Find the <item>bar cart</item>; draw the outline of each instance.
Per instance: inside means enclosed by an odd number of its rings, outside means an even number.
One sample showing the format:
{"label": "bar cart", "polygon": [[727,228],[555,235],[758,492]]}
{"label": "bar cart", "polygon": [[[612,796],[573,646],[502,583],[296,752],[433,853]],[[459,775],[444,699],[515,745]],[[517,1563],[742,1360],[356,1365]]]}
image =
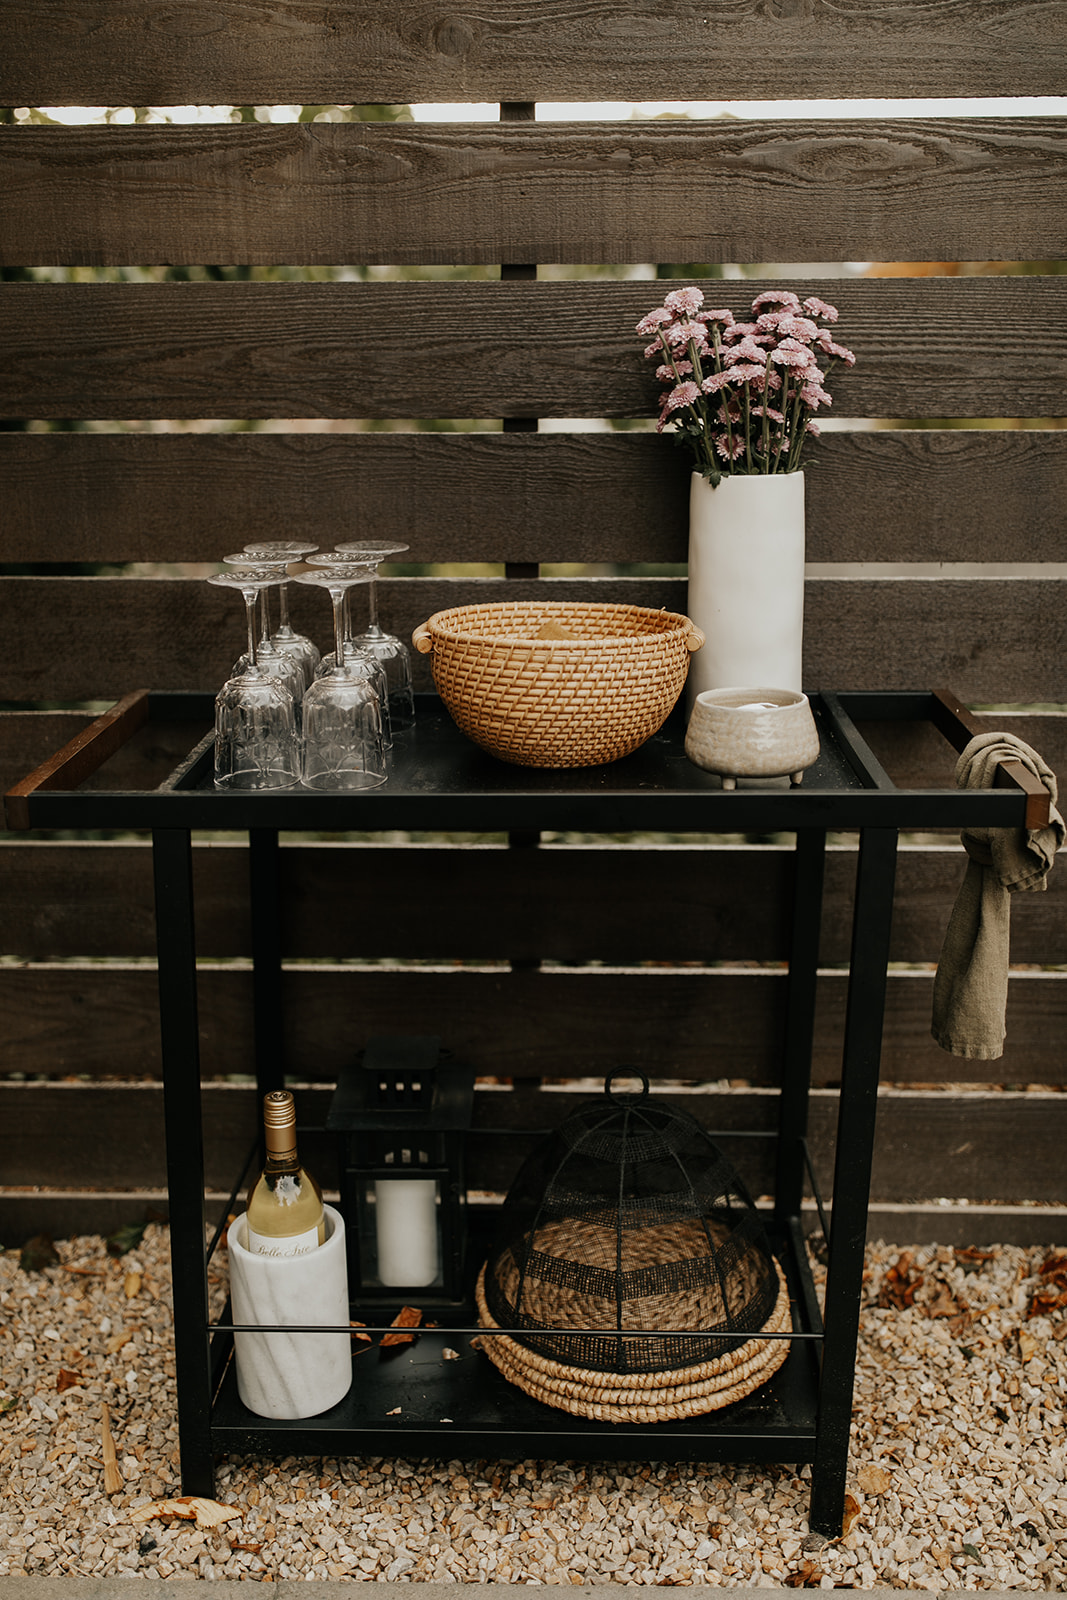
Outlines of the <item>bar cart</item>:
{"label": "bar cart", "polygon": [[[5,797],[10,827],[151,830],[153,845],[182,1482],[185,1493],[211,1496],[217,1453],[372,1455],[483,1458],[494,1453],[549,1459],[638,1459],[812,1463],[810,1527],[829,1538],[839,1534],[844,1500],[898,832],[971,826],[1036,827],[1047,823],[1049,795],[1018,763],[1002,763],[995,789],[899,788],[858,731],[858,722],[929,721],[960,751],[978,729],[950,693],[822,693],[811,695],[821,754],[798,787],[752,783],[730,792],[685,758],[680,715],[631,756],[608,766],[564,771],[512,767],[488,757],[461,735],[434,696],[420,698],[415,726],[397,737],[387,784],[355,795],[291,791],[245,795],[214,791],[211,695],[137,693],[126,698]],[[259,1092],[282,1087],[285,1068],[280,1045],[282,915],[277,886],[278,831],[425,830],[565,830],[597,832],[783,832],[796,834],[785,1056],[778,1109],[772,1239],[787,1279],[792,1310],[790,1355],[769,1383],[745,1400],[703,1416],[653,1424],[597,1423],[544,1406],[506,1382],[486,1359],[442,1360],[443,1349],[479,1332],[470,1301],[441,1314],[404,1358],[359,1371],[345,1400],[324,1415],[292,1422],[263,1421],[245,1409],[238,1398],[232,1358],[234,1323],[209,1319],[207,1265],[225,1224],[225,1213],[207,1250],[192,881],[193,829],[248,833]],[[856,830],[859,839],[831,1212],[816,1191],[806,1135],[825,848],[828,833]],[[168,780],[152,792],[102,788],[108,758],[148,719],[202,722],[205,735]],[[821,1315],[805,1251],[800,1211],[810,1181],[828,1247],[825,1303]],[[352,1305],[350,1315],[372,1328],[388,1326],[400,1304]]]}

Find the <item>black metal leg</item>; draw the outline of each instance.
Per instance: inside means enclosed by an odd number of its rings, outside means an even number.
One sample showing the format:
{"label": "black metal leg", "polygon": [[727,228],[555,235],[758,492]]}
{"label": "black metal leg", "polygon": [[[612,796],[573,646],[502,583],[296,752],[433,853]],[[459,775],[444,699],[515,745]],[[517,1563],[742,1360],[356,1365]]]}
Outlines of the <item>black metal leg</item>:
{"label": "black metal leg", "polygon": [[861,830],[854,905],[850,972],[841,1080],[825,1311],[825,1332],[809,1520],[811,1531],[830,1537],[840,1536],[843,1515],[873,1148],[896,859],[896,830],[875,828]]}
{"label": "black metal leg", "polygon": [[276,829],[255,828],[249,831],[250,902],[252,931],[254,1030],[257,1081],[260,1095],[284,1088],[283,1009],[281,987],[281,930],[278,833]]}
{"label": "black metal leg", "polygon": [[211,1440],[212,1390],[208,1326],[208,1291],[205,1240],[204,1168],[193,903],[191,834],[188,830],[159,830],[153,833],[156,928],[174,1312],[174,1334],[182,1492],[210,1498],[214,1496],[214,1458]]}
{"label": "black metal leg", "polygon": [[807,829],[798,832],[795,855],[795,874],[782,1081],[780,1100],[775,1192],[775,1218],[783,1227],[800,1216],[805,1174],[804,1143],[807,1131],[826,841],[824,830]]}

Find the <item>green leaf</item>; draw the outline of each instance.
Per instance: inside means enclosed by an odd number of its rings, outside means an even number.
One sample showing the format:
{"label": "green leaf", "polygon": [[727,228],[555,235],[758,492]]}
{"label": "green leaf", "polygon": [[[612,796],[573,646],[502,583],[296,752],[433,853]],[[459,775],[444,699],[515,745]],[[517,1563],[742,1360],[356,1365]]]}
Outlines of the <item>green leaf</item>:
{"label": "green leaf", "polygon": [[17,1396],[11,1396],[3,1400],[0,1400],[0,1415],[4,1414],[16,1408],[19,1402]]}
{"label": "green leaf", "polygon": [[978,1549],[973,1545],[965,1542],[962,1546],[963,1552],[972,1558],[979,1561],[983,1559]]}
{"label": "green leaf", "polygon": [[108,1254],[117,1258],[135,1247],[140,1243],[146,1228],[147,1222],[125,1224],[106,1238],[106,1249]]}

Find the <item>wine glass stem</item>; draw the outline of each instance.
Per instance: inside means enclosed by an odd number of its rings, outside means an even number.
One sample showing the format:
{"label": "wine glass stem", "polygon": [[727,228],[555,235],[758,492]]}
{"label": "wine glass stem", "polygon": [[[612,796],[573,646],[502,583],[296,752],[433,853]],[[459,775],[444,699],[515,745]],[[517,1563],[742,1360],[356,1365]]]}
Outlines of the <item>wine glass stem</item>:
{"label": "wine glass stem", "polygon": [[334,618],[335,648],[335,659],[338,667],[344,667],[344,603],[347,590],[339,590],[332,594]]}
{"label": "wine glass stem", "polygon": [[368,633],[376,634],[379,630],[376,580],[373,575],[368,585]]}
{"label": "wine glass stem", "polygon": [[283,584],[279,588],[279,595],[280,631],[286,634],[289,628],[289,614],[287,585]]}
{"label": "wine glass stem", "polygon": [[268,592],[265,587],[260,594],[261,624],[261,639],[264,644],[269,643],[270,631],[268,602],[267,598]]}
{"label": "wine glass stem", "polygon": [[248,590],[245,594],[248,643],[247,651],[250,663],[254,668],[257,664],[255,625],[256,592]]}

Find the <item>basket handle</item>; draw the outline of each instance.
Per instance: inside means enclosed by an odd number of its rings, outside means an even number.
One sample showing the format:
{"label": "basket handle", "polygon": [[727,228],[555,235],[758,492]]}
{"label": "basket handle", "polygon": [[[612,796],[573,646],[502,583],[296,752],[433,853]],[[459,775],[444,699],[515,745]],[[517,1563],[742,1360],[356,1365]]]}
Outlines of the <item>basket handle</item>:
{"label": "basket handle", "polygon": [[703,631],[690,621],[689,630],[685,637],[686,648],[690,653],[694,653],[702,648],[706,641],[706,636]]}
{"label": "basket handle", "polygon": [[414,632],[412,636],[412,642],[416,650],[421,654],[429,654],[433,647],[433,639],[428,624],[421,624]]}

